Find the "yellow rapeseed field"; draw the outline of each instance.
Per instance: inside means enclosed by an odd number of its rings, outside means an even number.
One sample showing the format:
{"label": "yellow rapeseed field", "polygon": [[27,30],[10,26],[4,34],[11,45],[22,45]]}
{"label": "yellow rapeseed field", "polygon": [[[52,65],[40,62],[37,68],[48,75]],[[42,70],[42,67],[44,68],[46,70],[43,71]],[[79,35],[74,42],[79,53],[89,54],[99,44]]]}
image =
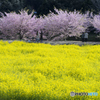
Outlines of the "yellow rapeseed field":
{"label": "yellow rapeseed field", "polygon": [[[0,100],[100,100],[100,45],[86,45],[82,46],[74,45],[54,45],[39,43],[28,43],[19,41],[15,41],[11,43],[0,41]],[[96,96],[77,96],[71,97],[69,93],[73,91],[78,93],[83,92],[96,92],[99,94]]]}

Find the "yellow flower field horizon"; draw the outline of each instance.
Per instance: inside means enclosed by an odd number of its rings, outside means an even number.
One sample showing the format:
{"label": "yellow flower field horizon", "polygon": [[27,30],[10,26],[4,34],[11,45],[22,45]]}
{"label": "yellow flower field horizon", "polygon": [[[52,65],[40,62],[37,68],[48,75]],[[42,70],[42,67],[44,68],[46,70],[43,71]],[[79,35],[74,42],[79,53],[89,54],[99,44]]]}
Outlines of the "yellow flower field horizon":
{"label": "yellow flower field horizon", "polygon": [[[82,46],[74,45],[54,45],[39,43],[28,43],[19,41],[15,41],[11,43],[0,41],[0,100],[100,100],[100,45],[86,45]],[[99,94],[96,96],[77,96],[71,97],[70,94],[72,91],[77,93],[84,92],[90,93],[92,92],[96,92]]]}

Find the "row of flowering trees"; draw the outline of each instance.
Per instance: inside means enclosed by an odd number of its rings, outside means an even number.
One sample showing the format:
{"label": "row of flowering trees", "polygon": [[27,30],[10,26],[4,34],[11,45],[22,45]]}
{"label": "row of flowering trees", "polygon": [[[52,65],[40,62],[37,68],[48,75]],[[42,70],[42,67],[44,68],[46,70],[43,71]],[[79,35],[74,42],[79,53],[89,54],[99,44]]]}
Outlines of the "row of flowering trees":
{"label": "row of flowering trees", "polygon": [[31,38],[36,36],[36,32],[39,31],[39,32],[43,32],[44,38],[52,40],[61,40],[66,39],[69,35],[69,37],[73,36],[80,37],[81,33],[86,31],[87,28],[92,25],[93,26],[98,30],[96,31],[100,31],[100,15],[94,15],[93,17],[93,14],[88,12],[85,14],[81,14],[81,13],[77,11],[71,12],[64,11],[55,9],[55,12],[56,10],[57,14],[55,14],[51,12],[46,16],[45,15],[40,17],[41,18],[37,18],[35,15],[32,17],[33,12],[30,14],[27,13],[27,11],[21,11],[20,14],[16,14],[15,12],[8,13],[4,13],[7,15],[5,16],[1,13],[0,13],[2,16],[0,19],[0,33],[3,33],[0,36],[0,38],[7,39],[9,37],[11,39],[25,39],[23,38],[27,37]]}

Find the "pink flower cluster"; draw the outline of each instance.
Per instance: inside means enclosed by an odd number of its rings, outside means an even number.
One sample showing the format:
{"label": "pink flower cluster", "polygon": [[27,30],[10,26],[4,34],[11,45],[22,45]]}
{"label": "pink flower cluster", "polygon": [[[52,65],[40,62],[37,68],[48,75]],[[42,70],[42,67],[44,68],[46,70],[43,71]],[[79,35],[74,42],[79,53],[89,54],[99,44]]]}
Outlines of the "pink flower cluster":
{"label": "pink flower cluster", "polygon": [[44,14],[43,18],[42,15],[40,18],[36,18],[36,16],[34,16],[32,17],[33,12],[30,14],[27,13],[27,11],[21,11],[20,14],[16,14],[15,12],[8,13],[4,13],[7,15],[5,17],[2,13],[2,17],[0,19],[0,32],[3,34],[1,35],[0,36],[1,39],[2,37],[6,39],[8,37],[10,37],[10,39],[15,38],[13,39],[21,38],[19,39],[24,39],[26,37],[35,37],[37,31],[41,32],[42,30],[44,37],[45,35],[46,39],[55,40],[61,40],[66,39],[69,35],[69,37],[73,36],[80,37],[81,33],[86,31],[85,30],[92,24],[95,27],[100,31],[100,16],[98,15],[94,16],[92,20],[89,18],[89,14],[88,12],[85,14],[81,14],[81,13],[77,11],[71,12],[64,11],[55,9],[55,12],[56,10],[57,14],[55,14],[51,12],[46,16]]}

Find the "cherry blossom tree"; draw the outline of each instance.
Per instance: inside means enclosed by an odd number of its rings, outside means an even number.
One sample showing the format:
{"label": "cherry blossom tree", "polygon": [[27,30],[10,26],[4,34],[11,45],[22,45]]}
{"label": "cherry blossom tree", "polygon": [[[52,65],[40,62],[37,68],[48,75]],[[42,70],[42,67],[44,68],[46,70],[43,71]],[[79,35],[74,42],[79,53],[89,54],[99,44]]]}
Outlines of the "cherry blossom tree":
{"label": "cherry blossom tree", "polygon": [[81,14],[81,13],[76,11],[72,12],[69,12],[55,9],[55,12],[56,10],[57,14],[55,14],[51,12],[46,16],[44,14],[43,18],[41,15],[40,18],[36,18],[36,16],[33,16],[32,18],[32,13],[28,15],[27,11],[21,11],[20,14],[16,14],[15,12],[8,13],[4,13],[7,15],[5,17],[2,13],[2,18],[0,18],[0,32],[3,33],[0,37],[8,38],[8,37],[16,39],[18,35],[20,39],[22,39],[26,37],[35,37],[37,31],[42,32],[43,32],[44,37],[48,39],[49,40],[61,40],[66,39],[69,35],[69,37],[73,36],[80,37],[81,33],[85,31],[89,25],[88,22],[88,13],[86,14]]}
{"label": "cherry blossom tree", "polygon": [[30,37],[34,36],[35,32],[34,31],[36,25],[38,21],[39,20],[35,17],[37,16],[33,16],[32,18],[32,14],[33,14],[32,12],[29,16],[27,12],[28,11],[21,11],[20,14],[16,14],[15,12],[8,13],[4,13],[7,15],[5,17],[2,13],[2,18],[0,18],[0,32],[3,33],[0,37],[4,37],[6,39],[8,37],[10,37],[10,39],[12,38],[16,39],[19,35],[19,38],[20,40],[24,38],[25,36],[29,36],[27,37],[32,36]]}
{"label": "cherry blossom tree", "polygon": [[100,12],[98,15],[94,15],[94,17],[92,14],[93,18],[92,17],[91,22],[94,28],[96,28],[95,34],[96,33],[100,32]]}
{"label": "cherry blossom tree", "polygon": [[85,31],[89,25],[88,23],[87,25],[88,21],[88,13],[86,14],[81,14],[81,13],[76,11],[72,12],[69,12],[55,9],[55,12],[56,10],[57,14],[55,14],[51,12],[46,16],[45,15],[43,21],[42,19],[42,24],[44,31],[45,29],[45,35],[46,33],[48,37],[46,38],[56,40],[61,40],[66,39],[69,35],[69,37],[73,36],[80,37],[81,33],[84,32],[85,32]]}

